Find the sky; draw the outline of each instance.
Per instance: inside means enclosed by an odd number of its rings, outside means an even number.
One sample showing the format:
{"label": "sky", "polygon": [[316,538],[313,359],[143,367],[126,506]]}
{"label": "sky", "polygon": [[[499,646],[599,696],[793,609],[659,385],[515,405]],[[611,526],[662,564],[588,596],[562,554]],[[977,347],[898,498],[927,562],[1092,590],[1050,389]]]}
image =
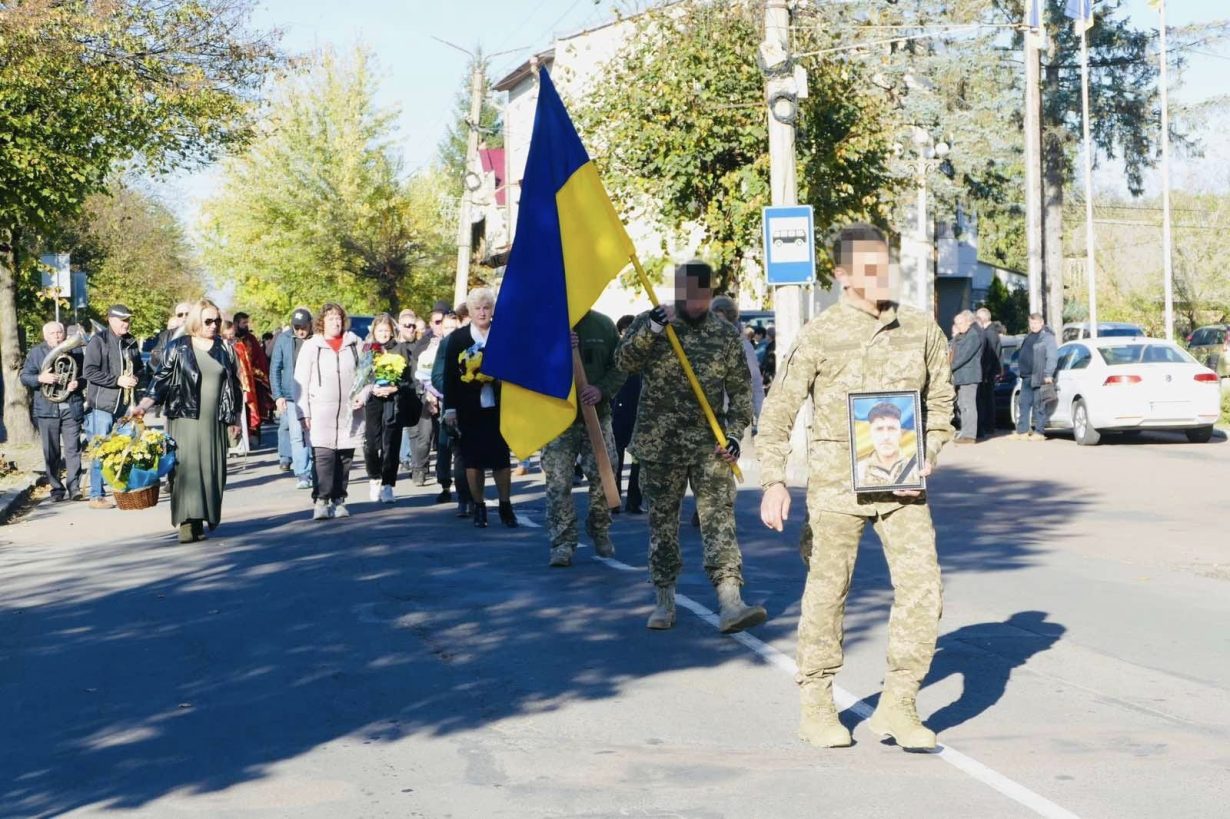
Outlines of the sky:
{"label": "sky", "polygon": [[[285,50],[294,53],[329,47],[343,52],[361,43],[376,55],[382,80],[378,104],[400,109],[399,133],[406,169],[411,172],[430,163],[453,115],[454,98],[465,82],[468,56],[432,38],[438,37],[470,51],[479,46],[490,55],[508,51],[492,59],[492,79],[498,79],[533,53],[552,46],[556,36],[575,32],[612,19],[615,0],[348,0],[260,0],[252,24],[258,29],[280,29]],[[1189,65],[1178,88],[1172,79],[1172,106],[1219,94],[1230,63],[1230,48],[1215,56],[1188,52]],[[191,227],[202,202],[219,184],[216,169],[172,177],[159,191]],[[1176,164],[1175,184],[1208,182],[1211,170],[1224,188],[1230,188],[1230,175],[1213,159],[1230,152],[1229,123],[1223,116],[1220,129],[1211,126],[1206,159]],[[1230,16],[1227,0],[1167,0],[1168,23],[1173,26]],[[1125,5],[1137,27],[1157,29],[1158,15],[1142,0],[1126,0]],[[1113,165],[1095,177],[1099,190],[1115,186],[1116,174]]]}

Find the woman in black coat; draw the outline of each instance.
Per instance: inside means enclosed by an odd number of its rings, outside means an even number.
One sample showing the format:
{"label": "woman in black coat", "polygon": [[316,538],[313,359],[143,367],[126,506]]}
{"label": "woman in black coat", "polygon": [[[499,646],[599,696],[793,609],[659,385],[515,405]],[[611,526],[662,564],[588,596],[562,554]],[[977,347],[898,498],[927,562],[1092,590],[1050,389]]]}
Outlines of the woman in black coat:
{"label": "woman in black coat", "polygon": [[370,329],[373,358],[383,353],[393,353],[401,356],[407,364],[395,384],[374,384],[366,388],[364,439],[365,464],[370,486],[370,498],[373,502],[394,503],[394,488],[397,476],[402,428],[417,424],[421,416],[422,404],[416,393],[413,380],[412,344],[397,342],[396,322],[389,313],[381,313],[374,318]]}
{"label": "woman in black coat", "polygon": [[510,451],[500,432],[499,383],[482,373],[481,362],[493,316],[494,294],[486,287],[469,292],[466,303],[472,323],[456,330],[448,336],[445,349],[444,420],[459,438],[460,453],[474,504],[474,526],[487,527],[487,510],[484,501],[484,478],[486,469],[492,470],[499,499],[499,517],[507,527],[516,527],[518,522],[511,504],[511,486]]}
{"label": "woman in black coat", "polygon": [[167,421],[167,432],[177,443],[175,475],[171,492],[172,524],[179,527],[179,541],[185,543],[203,539],[205,522],[212,530],[220,523],[222,499],[227,479],[227,427],[238,423],[242,395],[235,355],[219,336],[221,319],[218,307],[211,301],[203,300],[192,306],[184,323],[185,334],[168,342],[164,350],[161,362],[133,416],[141,417],[152,406],[163,405]]}

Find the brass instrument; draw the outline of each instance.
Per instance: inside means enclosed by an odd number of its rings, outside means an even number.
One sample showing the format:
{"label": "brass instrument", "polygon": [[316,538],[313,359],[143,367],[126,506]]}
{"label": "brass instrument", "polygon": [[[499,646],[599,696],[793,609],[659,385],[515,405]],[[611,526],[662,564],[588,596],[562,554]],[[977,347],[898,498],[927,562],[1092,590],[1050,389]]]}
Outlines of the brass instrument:
{"label": "brass instrument", "polygon": [[[129,408],[133,405],[134,397],[134,388],[130,387],[122,388],[121,397],[122,401],[121,406],[125,408]],[[134,366],[133,359],[125,354],[121,376],[134,376]]]}
{"label": "brass instrument", "polygon": [[40,389],[45,399],[53,403],[62,403],[70,396],[69,385],[78,379],[80,374],[78,362],[69,352],[86,344],[86,338],[82,332],[62,342],[49,352],[43,362],[40,374],[52,373],[57,378],[54,384],[42,384]]}

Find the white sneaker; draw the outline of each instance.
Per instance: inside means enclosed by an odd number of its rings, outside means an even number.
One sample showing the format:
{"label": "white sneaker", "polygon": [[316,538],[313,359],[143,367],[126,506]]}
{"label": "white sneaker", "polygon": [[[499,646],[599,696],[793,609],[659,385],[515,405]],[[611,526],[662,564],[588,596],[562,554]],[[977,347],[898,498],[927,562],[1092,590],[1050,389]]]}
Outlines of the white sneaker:
{"label": "white sneaker", "polygon": [[377,502],[381,500],[381,480],[369,480],[369,496],[371,502]]}
{"label": "white sneaker", "polygon": [[296,483],[295,489],[299,490],[312,489],[312,483],[310,480],[302,479]]}
{"label": "white sneaker", "polygon": [[314,507],[313,520],[325,520],[331,518],[333,510],[329,501],[325,499],[318,499],[315,503]]}
{"label": "white sneaker", "polygon": [[346,518],[350,517],[350,513],[345,504],[340,502],[334,504],[332,508],[332,512],[331,516],[335,518]]}
{"label": "white sneaker", "polygon": [[394,491],[392,486],[382,486],[380,491],[379,502],[387,504],[391,504],[394,503]]}

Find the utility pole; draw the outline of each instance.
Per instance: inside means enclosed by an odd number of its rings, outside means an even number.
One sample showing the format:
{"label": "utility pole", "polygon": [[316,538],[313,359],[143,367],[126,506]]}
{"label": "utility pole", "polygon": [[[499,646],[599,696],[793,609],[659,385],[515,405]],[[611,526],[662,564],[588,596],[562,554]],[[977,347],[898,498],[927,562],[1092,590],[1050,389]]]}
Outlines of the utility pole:
{"label": "utility pole", "polygon": [[1174,341],[1174,317],[1170,180],[1170,148],[1168,102],[1168,75],[1167,64],[1168,60],[1165,6],[1165,0],[1161,0],[1157,5],[1160,16],[1160,77],[1162,154],[1161,171],[1162,181],[1163,215],[1164,316],[1165,336],[1167,340]]}
{"label": "utility pole", "polygon": [[[776,116],[773,108],[768,113],[768,129],[770,160],[771,205],[798,205],[795,141],[796,133],[792,118]],[[790,11],[786,0],[765,0],[765,38],[761,52],[784,54],[784,60],[775,68],[767,69],[766,95],[771,100],[776,86],[776,75],[789,76],[793,70],[793,63],[790,53]],[[776,347],[779,363],[792,346],[803,324],[803,305],[804,287],[797,285],[774,286],[774,320],[776,335]]]}
{"label": "utility pole", "polygon": [[[1042,165],[1041,134],[1041,71],[1040,67],[1041,25],[1037,32],[1027,29],[1025,36],[1026,91],[1024,124],[1025,134],[1025,186],[1029,305],[1030,313],[1043,313],[1042,279],[1043,273]],[[1050,316],[1052,323],[1062,324],[1061,317]],[[1052,275],[1062,275],[1060,271],[1051,271]]]}
{"label": "utility pole", "polygon": [[[467,179],[463,179],[463,190],[459,218],[457,263],[453,305],[460,304],[467,296],[472,254],[471,240],[472,234],[471,201],[472,194]],[[470,111],[467,123],[468,133],[464,175],[468,175],[477,164],[477,156],[484,87],[484,74],[482,60],[472,58]]]}

